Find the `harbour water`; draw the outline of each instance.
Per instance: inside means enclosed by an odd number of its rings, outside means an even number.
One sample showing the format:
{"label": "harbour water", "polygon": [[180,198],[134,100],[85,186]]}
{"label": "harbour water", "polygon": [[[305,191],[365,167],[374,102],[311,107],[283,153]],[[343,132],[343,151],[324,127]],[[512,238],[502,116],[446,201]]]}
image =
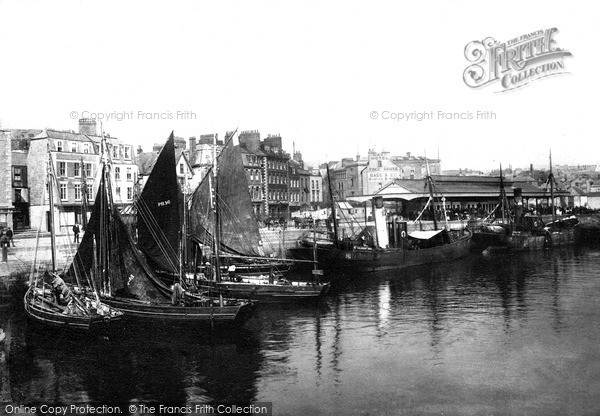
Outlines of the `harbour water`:
{"label": "harbour water", "polygon": [[413,268],[397,272],[334,276],[334,290],[321,306],[260,307],[241,332],[232,335],[204,333],[152,327],[130,328],[105,338],[75,338],[56,332],[41,331],[28,325],[19,301],[5,301],[1,308],[0,325],[7,333],[0,362],[2,413],[7,406],[84,403],[119,406],[128,415],[130,405],[168,404],[172,405],[273,402],[273,415],[600,415],[600,247],[594,247],[484,256],[477,252],[459,261],[431,267]]}

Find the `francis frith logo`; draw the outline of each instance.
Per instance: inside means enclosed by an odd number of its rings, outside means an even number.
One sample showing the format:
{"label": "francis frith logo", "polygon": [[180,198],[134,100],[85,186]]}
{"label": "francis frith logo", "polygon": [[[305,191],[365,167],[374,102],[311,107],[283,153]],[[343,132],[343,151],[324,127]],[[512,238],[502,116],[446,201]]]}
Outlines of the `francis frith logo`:
{"label": "francis frith logo", "polygon": [[555,28],[535,31],[502,43],[489,36],[481,41],[472,41],[465,46],[465,57],[471,63],[465,70],[463,74],[464,81],[470,88],[478,88],[496,83],[501,85],[501,92],[515,89],[526,85],[534,81],[547,77],[566,73],[565,68],[564,58],[571,56],[571,53],[557,47],[554,37],[559,30]]}

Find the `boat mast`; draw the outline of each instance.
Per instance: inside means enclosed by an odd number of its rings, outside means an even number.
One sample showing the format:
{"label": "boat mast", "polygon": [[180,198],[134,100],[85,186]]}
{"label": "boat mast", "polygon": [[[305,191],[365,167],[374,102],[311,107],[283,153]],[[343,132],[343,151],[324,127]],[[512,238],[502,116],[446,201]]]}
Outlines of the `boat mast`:
{"label": "boat mast", "polygon": [[501,201],[502,219],[502,223],[504,224],[506,219],[505,212],[506,208],[505,206],[505,202],[506,196],[504,187],[503,176],[502,167],[500,163],[500,190],[501,188],[500,195]]}
{"label": "boat mast", "polygon": [[334,197],[333,195],[331,183],[331,178],[329,170],[329,165],[327,162],[327,171],[328,183],[328,187],[330,198],[332,202],[332,216],[334,232],[334,248],[338,248],[339,245],[338,240],[338,231],[337,216]]}
{"label": "boat mast", "polygon": [[213,251],[215,259],[215,278],[218,283],[221,282],[220,259],[220,219],[218,203],[218,192],[217,169],[218,169],[216,153],[217,139],[216,133],[213,137],[213,147],[212,151],[213,155],[213,167],[212,171],[213,187],[213,192],[214,196],[213,201],[213,207],[215,222],[214,220],[213,241]]}
{"label": "boat mast", "polygon": [[51,153],[49,152],[49,157],[47,178],[49,199],[49,215],[50,221],[51,243],[52,272],[56,272],[56,239],[55,230],[54,211],[54,207],[53,184],[54,180],[53,167]]}
{"label": "boat mast", "polygon": [[313,266],[313,270],[317,270],[317,243],[316,232],[316,228],[313,224],[313,262],[314,262]]}
{"label": "boat mast", "polygon": [[82,227],[85,231],[87,227],[87,199],[88,197],[87,192],[87,188],[85,172],[85,167],[84,162],[82,157],[81,160],[81,178],[82,176],[81,184],[82,190],[81,188],[82,204]]}
{"label": "boat mast", "polygon": [[551,149],[550,151],[549,158],[550,168],[550,172],[548,180],[550,181],[551,199],[552,219],[553,224],[556,220],[556,217],[554,201],[554,178],[552,170],[552,160]]}
{"label": "boat mast", "polygon": [[434,205],[433,187],[431,173],[430,175],[429,165],[427,160],[426,158],[427,175],[427,179],[429,187],[430,196],[431,202],[431,211],[433,216],[434,228],[437,232],[438,228],[438,227]]}
{"label": "boat mast", "polygon": [[[100,250],[102,278],[107,286],[107,293],[112,296],[112,285],[109,274],[111,257],[108,245],[110,242],[110,229],[108,228],[111,224],[106,224],[105,215],[101,215],[101,234],[101,238],[105,240],[100,242]],[[103,169],[105,188],[99,191],[103,192],[103,196],[107,198],[107,205],[109,210],[112,211],[114,204],[110,179],[110,164],[108,148],[102,124],[101,122],[101,157]]]}

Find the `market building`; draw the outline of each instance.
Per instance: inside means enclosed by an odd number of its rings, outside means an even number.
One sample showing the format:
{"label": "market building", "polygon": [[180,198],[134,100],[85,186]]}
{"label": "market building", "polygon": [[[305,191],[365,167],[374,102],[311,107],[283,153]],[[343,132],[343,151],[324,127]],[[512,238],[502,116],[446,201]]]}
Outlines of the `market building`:
{"label": "market building", "polygon": [[[434,192],[433,208],[437,211],[445,211],[450,220],[453,215],[459,214],[462,216],[467,215],[471,218],[478,217],[483,218],[493,212],[499,202],[499,198],[501,182],[499,176],[462,176],[432,175],[432,185]],[[425,179],[395,179],[373,194],[350,198],[352,203],[363,203],[368,208],[373,197],[382,196],[386,207],[391,212],[408,219],[415,219],[427,204],[430,197],[429,187]],[[517,189],[521,192],[525,209],[532,212],[544,213],[548,211],[551,205],[550,188],[540,187],[527,182],[516,182],[511,178],[503,178],[504,187],[510,204],[514,203],[514,194]],[[562,190],[555,190],[555,206],[566,206],[568,202],[569,192]]]}

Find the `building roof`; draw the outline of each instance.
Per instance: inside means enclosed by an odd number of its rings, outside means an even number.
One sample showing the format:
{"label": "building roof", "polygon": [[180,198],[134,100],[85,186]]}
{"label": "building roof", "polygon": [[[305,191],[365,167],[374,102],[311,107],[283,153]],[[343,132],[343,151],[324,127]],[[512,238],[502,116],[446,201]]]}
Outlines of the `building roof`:
{"label": "building roof", "polygon": [[137,155],[137,160],[138,171],[139,175],[149,175],[155,163],[159,153],[151,152],[143,152],[138,154]]}
{"label": "building roof", "polygon": [[[434,194],[450,198],[455,197],[497,197],[500,192],[500,178],[487,176],[457,176],[433,175]],[[429,189],[426,181],[422,179],[395,179],[374,193],[388,199],[400,199],[409,200],[429,197]],[[523,197],[549,197],[550,189],[541,188],[529,183],[515,183],[509,179],[504,179],[504,185],[507,193],[512,193],[515,188],[521,188]],[[560,190],[555,190],[555,196],[569,196],[568,192]],[[353,198],[363,200],[370,199],[374,195],[366,195]]]}
{"label": "building roof", "polygon": [[11,145],[11,150],[15,151],[20,150],[27,151],[29,148],[29,141],[42,132],[42,130],[38,129],[10,129]]}
{"label": "building roof", "polygon": [[531,176],[529,175],[525,175],[527,176],[523,176],[513,177],[513,182],[526,183],[537,183],[537,180]]}
{"label": "building roof", "polygon": [[247,147],[239,145],[235,145],[239,147],[242,153],[246,154],[250,154],[260,156],[266,156],[267,154],[262,151],[263,150],[258,149],[255,151],[249,150]]}
{"label": "building roof", "polygon": [[575,186],[571,186],[570,191],[571,195],[585,195],[585,191],[584,191],[580,188]]}
{"label": "building roof", "polygon": [[44,139],[49,138],[60,140],[70,141],[93,142],[95,141],[91,137],[84,134],[77,133],[73,131],[65,131],[48,129],[44,129],[42,132],[35,136],[32,140]]}
{"label": "building roof", "polygon": [[177,148],[175,150],[175,158],[176,162],[179,162],[181,158],[183,158],[187,166],[188,170],[189,171],[193,173],[193,170],[188,158],[187,153],[188,152],[183,149]]}

